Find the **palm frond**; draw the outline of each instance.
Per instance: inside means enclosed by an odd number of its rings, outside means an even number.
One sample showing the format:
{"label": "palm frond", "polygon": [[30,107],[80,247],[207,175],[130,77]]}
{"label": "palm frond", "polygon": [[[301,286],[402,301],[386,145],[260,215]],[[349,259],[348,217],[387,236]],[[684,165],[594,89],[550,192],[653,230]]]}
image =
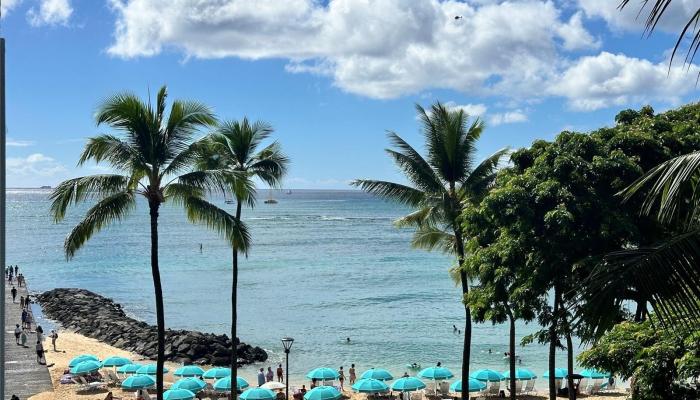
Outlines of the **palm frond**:
{"label": "palm frond", "polygon": [[509,153],[509,148],[504,148],[497,151],[485,159],[471,171],[462,184],[462,189],[468,196],[473,197],[477,201],[484,196],[493,183],[502,160],[502,158]]}
{"label": "palm frond", "polygon": [[251,160],[249,164],[248,169],[253,175],[259,178],[268,185],[272,187],[279,187],[286,173],[290,159],[282,152],[279,142],[274,142],[259,151]]}
{"label": "palm frond", "polygon": [[700,193],[697,186],[700,179],[700,152],[694,152],[673,158],[662,163],[650,170],[623,191],[624,201],[629,201],[632,197],[643,189],[650,188],[642,207],[642,212],[648,215],[652,214],[655,207],[659,207],[656,214],[659,221],[666,224],[679,219],[684,220],[686,226],[690,226],[696,222],[695,214],[700,207]]}
{"label": "palm frond", "polygon": [[88,139],[79,159],[78,166],[82,165],[89,160],[93,160],[97,163],[104,161],[108,162],[113,168],[121,170],[130,170],[131,168],[148,169],[146,162],[141,153],[130,144],[112,135],[99,135]]}
{"label": "palm frond", "polygon": [[242,221],[238,221],[235,217],[224,210],[200,198],[194,197],[184,199],[183,204],[187,212],[188,219],[194,223],[201,223],[212,229],[216,230],[223,238],[229,242],[234,249],[247,254],[249,250],[251,241],[251,237],[246,226]]}
{"label": "palm frond", "polygon": [[[692,38],[689,44],[685,59],[685,64],[691,64],[700,46],[700,8],[698,8],[692,16],[688,20],[681,30],[681,32],[674,46],[669,63],[670,67],[681,44],[689,33]],[[645,23],[645,33],[649,36],[653,32],[671,4],[672,0],[642,0],[639,13],[648,8],[648,14]],[[622,0],[619,6],[621,10],[629,5],[630,0]]]}
{"label": "palm frond", "polygon": [[253,184],[245,172],[224,170],[203,170],[186,173],[175,178],[175,182],[185,185],[191,186],[211,193],[220,193],[228,189],[237,187],[241,185],[248,190],[253,190]]}
{"label": "palm frond", "polygon": [[585,289],[581,295],[592,311],[603,305],[616,304],[623,300],[630,298],[630,293],[634,293],[635,300],[649,301],[660,321],[667,326],[700,326],[700,269],[696,266],[700,265],[700,230],[695,230],[677,236],[656,246],[625,250],[609,254],[605,257],[604,262],[597,266],[584,285]]}
{"label": "palm frond", "polygon": [[173,101],[163,136],[164,145],[168,152],[168,160],[175,156],[182,151],[186,149],[193,134],[203,127],[212,126],[217,122],[211,108],[202,103],[193,101],[179,101]]}
{"label": "palm frond", "polygon": [[67,208],[72,204],[76,204],[85,200],[89,199],[105,197],[128,189],[133,189],[133,184],[130,184],[130,177],[119,175],[104,175],[98,175],[88,176],[70,179],[62,182],[54,189],[49,197],[51,201],[50,211],[56,223],[64,219]]}
{"label": "palm frond", "polygon": [[397,134],[393,132],[388,132],[389,139],[394,146],[398,148],[398,151],[390,149],[385,150],[413,184],[420,189],[426,192],[444,192],[444,188],[439,178],[431,168],[429,164],[411,145],[406,142]]}
{"label": "palm frond", "polygon": [[425,193],[417,189],[407,186],[391,182],[374,180],[354,180],[350,184],[363,190],[383,198],[389,200],[415,207],[419,206],[425,197]]}
{"label": "palm frond", "polygon": [[121,93],[108,98],[99,106],[95,116],[97,125],[107,124],[126,135],[131,146],[137,149],[139,153],[147,159],[153,157],[153,145],[152,147],[153,134],[158,131],[159,127],[150,107],[151,106],[144,103],[137,97],[130,93]]}
{"label": "palm frond", "polygon": [[430,251],[434,250],[438,250],[448,254],[454,254],[456,241],[454,235],[434,227],[428,226],[422,226],[416,230],[412,238],[411,244],[413,247]]}
{"label": "palm frond", "polygon": [[135,196],[133,191],[122,191],[124,192],[115,193],[104,198],[88,210],[87,214],[83,220],[75,226],[65,240],[64,247],[67,259],[74,257],[75,253],[97,232],[110,223],[121,220],[135,207]]}

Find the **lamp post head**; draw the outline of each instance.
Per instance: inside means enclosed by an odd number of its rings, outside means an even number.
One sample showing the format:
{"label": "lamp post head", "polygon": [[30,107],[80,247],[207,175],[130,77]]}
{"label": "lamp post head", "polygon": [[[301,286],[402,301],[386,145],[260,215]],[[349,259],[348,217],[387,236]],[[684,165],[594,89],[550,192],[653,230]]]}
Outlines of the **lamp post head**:
{"label": "lamp post head", "polygon": [[285,353],[289,353],[290,350],[294,341],[294,339],[290,337],[285,337],[281,339],[285,352]]}

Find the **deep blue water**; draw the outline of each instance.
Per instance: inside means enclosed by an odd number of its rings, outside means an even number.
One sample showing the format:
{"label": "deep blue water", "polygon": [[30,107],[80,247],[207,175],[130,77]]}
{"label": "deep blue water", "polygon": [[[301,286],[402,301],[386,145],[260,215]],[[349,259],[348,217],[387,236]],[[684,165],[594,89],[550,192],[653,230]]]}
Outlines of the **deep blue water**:
{"label": "deep blue water", "polygon": [[[265,366],[282,360],[280,337],[288,335],[295,338],[289,372],[298,380],[312,367],[356,364],[359,371],[374,366],[387,368],[399,376],[407,363],[417,362],[427,367],[439,361],[460,375],[462,336],[453,333],[452,325],[463,326],[460,292],[447,273],[454,260],[444,255],[410,248],[411,230],[395,228],[391,222],[408,210],[357,191],[298,191],[290,195],[277,192],[278,205],[259,204],[254,210],[245,209],[243,215],[253,232],[254,246],[242,261],[239,279],[239,335],[243,341],[266,348],[272,358]],[[116,299],[132,316],[151,322],[155,321],[149,253],[149,220],[146,202],[141,202],[129,218],[96,234],[74,259],[66,261],[62,248],[63,240],[88,207],[84,205],[71,211],[65,221],[55,225],[49,215],[48,190],[8,190],[7,221],[8,263],[20,265],[33,292],[59,287],[82,287]],[[160,214],[160,264],[164,291],[167,326],[223,333],[230,331],[231,250],[211,231],[188,223],[182,210],[165,205]],[[508,325],[479,324],[474,327],[471,368],[507,369],[502,352],[507,351]],[[536,344],[517,348],[525,366],[541,374],[547,367],[547,348]],[[518,340],[538,327],[518,323]],[[560,353],[557,366],[565,367],[565,355]],[[242,374],[254,379],[251,366]],[[213,200],[227,208],[222,198]]]}

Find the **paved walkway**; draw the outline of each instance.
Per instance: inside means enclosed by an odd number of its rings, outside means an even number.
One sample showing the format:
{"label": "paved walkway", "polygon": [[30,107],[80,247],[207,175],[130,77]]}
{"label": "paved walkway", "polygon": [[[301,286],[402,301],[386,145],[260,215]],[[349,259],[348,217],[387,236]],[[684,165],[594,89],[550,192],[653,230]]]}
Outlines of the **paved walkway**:
{"label": "paved walkway", "polygon": [[[4,279],[6,291],[5,305],[5,327],[6,331],[5,340],[5,400],[9,400],[14,393],[22,400],[26,400],[31,396],[39,393],[53,390],[49,373],[46,366],[37,364],[35,349],[36,335],[33,331],[28,335],[27,348],[17,345],[14,336],[14,329],[16,324],[21,324],[21,309],[19,303],[20,296],[27,297],[27,287],[17,287],[17,302],[13,304],[11,293],[12,286]],[[32,330],[37,327],[32,323]],[[4,270],[1,277],[5,278]]]}

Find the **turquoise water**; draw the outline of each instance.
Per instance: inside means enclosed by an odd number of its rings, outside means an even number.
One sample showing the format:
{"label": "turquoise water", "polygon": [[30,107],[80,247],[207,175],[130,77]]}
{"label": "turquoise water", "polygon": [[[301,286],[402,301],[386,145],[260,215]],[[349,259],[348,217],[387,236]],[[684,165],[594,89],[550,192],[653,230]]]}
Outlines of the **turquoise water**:
{"label": "turquoise water", "polygon": [[[281,336],[295,337],[290,360],[290,375],[299,381],[309,369],[320,366],[337,367],[355,363],[359,371],[374,366],[387,368],[399,376],[407,363],[416,362],[428,367],[438,361],[460,375],[462,336],[453,333],[452,325],[463,326],[460,292],[447,274],[453,261],[444,255],[409,248],[411,231],[393,228],[392,221],[407,211],[403,208],[354,191],[295,191],[292,195],[277,194],[278,205],[259,204],[254,210],[244,209],[244,218],[251,228],[255,243],[247,259],[242,259],[239,280],[239,335],[243,341],[266,348],[271,358],[264,366],[273,365],[282,360]],[[73,209],[61,224],[53,224],[48,212],[48,190],[8,190],[7,220],[7,263],[20,265],[33,292],[59,287],[82,287],[115,299],[132,315],[152,323],[155,319],[149,256],[149,218],[145,202],[141,202],[130,218],[95,235],[71,262],[65,260],[62,248],[64,238],[88,207]],[[167,327],[228,333],[230,324],[231,251],[213,232],[188,223],[181,210],[167,206],[160,213],[160,259]],[[507,351],[508,325],[475,324],[472,351],[472,368],[507,369],[502,353]],[[525,366],[540,374],[547,368],[547,347],[535,344],[517,348]],[[518,339],[537,329],[537,325],[518,323]],[[252,366],[245,369],[243,376],[254,378]],[[566,366],[563,352],[558,359],[558,366]],[[216,200],[223,207],[228,207],[221,198]]]}

